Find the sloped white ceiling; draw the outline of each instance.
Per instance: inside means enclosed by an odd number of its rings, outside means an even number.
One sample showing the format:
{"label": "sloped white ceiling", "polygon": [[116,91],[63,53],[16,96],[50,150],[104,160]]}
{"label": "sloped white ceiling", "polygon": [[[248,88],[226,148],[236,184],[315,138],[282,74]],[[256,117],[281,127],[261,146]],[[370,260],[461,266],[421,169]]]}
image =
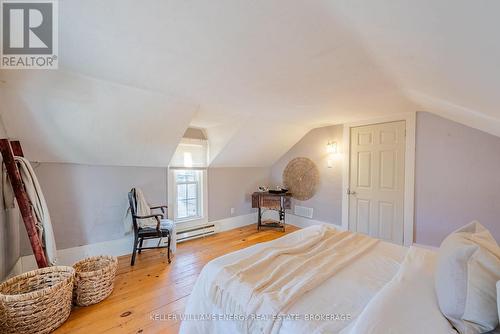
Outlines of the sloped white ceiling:
{"label": "sloped white ceiling", "polygon": [[500,67],[497,62],[500,58],[499,20],[500,2],[495,0],[470,1],[466,0],[413,0],[381,1],[342,0],[328,2],[332,19],[347,25],[358,38],[372,58],[400,89],[404,96],[419,106],[421,110],[427,110],[481,129],[500,136],[500,95],[497,90],[500,85]]}
{"label": "sloped white ceiling", "polygon": [[461,0],[420,1],[358,0],[315,1],[289,0],[142,1],[130,0],[66,0],[60,2],[60,71],[1,71],[0,76],[1,112],[8,135],[22,139],[30,158],[42,161],[62,161],[95,164],[165,166],[188,125],[207,128],[212,166],[269,166],[311,128],[395,113],[419,110],[435,112],[493,133],[500,134],[499,94],[495,91],[500,83],[500,41],[496,36],[500,24],[496,17],[500,9],[500,3],[494,0],[477,2]]}
{"label": "sloped white ceiling", "polygon": [[0,91],[2,118],[10,137],[21,139],[26,156],[33,160],[48,162],[66,162],[101,165],[158,166],[167,166],[175,150],[178,143],[196,110],[190,105],[164,95],[59,71],[6,71],[2,77],[5,82]]}

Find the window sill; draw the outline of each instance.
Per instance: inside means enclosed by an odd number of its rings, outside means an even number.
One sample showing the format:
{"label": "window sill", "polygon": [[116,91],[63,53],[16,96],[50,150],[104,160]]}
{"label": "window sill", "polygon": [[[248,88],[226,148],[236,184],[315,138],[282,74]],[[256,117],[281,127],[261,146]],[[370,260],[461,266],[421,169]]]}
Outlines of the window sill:
{"label": "window sill", "polygon": [[196,219],[182,220],[173,221],[178,231],[180,230],[187,229],[204,225],[208,224],[208,218],[206,217],[200,217]]}
{"label": "window sill", "polygon": [[177,224],[188,222],[196,221],[205,219],[203,218],[205,217],[199,216],[195,217],[193,217],[180,219],[176,219],[173,221]]}

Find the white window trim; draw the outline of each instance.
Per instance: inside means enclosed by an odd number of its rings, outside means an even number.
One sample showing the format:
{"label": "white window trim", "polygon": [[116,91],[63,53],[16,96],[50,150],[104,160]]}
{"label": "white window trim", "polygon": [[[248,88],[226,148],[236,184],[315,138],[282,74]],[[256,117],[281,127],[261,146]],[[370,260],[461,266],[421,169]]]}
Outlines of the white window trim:
{"label": "white window trim", "polygon": [[415,177],[415,154],[416,126],[416,112],[410,112],[406,113],[398,114],[372,119],[344,124],[343,133],[343,147],[344,159],[343,182],[342,219],[342,229],[349,230],[349,197],[347,193],[349,186],[350,162],[350,129],[354,127],[397,121],[405,121],[406,127],[405,167],[404,211],[404,228],[403,242],[404,246],[410,246],[413,244],[414,232],[414,199]]}
{"label": "white window trim", "polygon": [[[203,225],[208,223],[208,193],[207,170],[199,168],[172,168],[171,166],[168,170],[168,212],[170,218],[171,216],[177,226],[184,228],[195,226]],[[182,219],[176,221],[175,213],[177,212],[176,189],[175,170],[186,170],[188,169],[201,170],[200,182],[201,184],[200,205],[201,213],[201,217],[193,218]]]}

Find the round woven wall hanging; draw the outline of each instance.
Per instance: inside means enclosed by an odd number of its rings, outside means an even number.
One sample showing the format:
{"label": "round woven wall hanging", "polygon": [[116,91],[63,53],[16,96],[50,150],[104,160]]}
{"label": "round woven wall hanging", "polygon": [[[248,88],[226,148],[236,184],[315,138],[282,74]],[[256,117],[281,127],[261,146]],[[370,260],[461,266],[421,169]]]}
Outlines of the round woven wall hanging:
{"label": "round woven wall hanging", "polygon": [[319,172],[317,167],[313,161],[304,157],[299,157],[290,161],[283,172],[283,179],[284,185],[292,194],[293,198],[303,201],[311,198],[315,193],[319,180]]}

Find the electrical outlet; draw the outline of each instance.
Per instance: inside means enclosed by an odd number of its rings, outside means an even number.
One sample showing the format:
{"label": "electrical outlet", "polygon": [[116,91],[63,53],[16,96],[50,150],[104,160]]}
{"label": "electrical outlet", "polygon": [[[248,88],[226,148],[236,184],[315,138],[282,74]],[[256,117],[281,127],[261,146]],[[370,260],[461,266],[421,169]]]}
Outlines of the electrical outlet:
{"label": "electrical outlet", "polygon": [[235,213],[235,208],[231,208],[230,210],[230,214],[232,217]]}

